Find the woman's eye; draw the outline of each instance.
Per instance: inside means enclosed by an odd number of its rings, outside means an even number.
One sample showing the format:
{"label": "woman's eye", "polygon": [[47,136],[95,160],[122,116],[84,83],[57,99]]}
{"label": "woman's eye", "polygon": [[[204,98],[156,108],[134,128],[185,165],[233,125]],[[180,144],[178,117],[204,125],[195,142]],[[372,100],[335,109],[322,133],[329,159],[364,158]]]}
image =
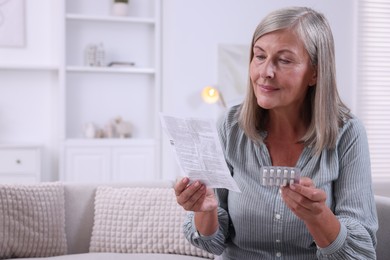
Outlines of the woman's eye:
{"label": "woman's eye", "polygon": [[258,60],[262,60],[266,59],[265,55],[256,55],[256,57]]}
{"label": "woman's eye", "polygon": [[280,62],[283,64],[287,64],[290,62],[288,60],[284,59],[279,59],[279,63]]}
{"label": "woman's eye", "polygon": [[279,62],[283,64],[289,64],[292,62],[290,60],[284,59],[279,59]]}

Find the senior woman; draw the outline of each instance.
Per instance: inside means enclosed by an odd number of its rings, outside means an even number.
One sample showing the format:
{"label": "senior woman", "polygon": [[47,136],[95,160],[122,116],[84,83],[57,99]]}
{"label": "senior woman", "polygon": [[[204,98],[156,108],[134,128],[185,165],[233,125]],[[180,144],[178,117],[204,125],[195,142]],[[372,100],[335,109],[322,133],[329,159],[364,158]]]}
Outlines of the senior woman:
{"label": "senior woman", "polygon": [[[375,259],[376,233],[378,226],[371,180],[370,160],[367,138],[364,127],[340,99],[336,83],[334,45],[331,29],[325,17],[317,11],[304,7],[293,7],[276,10],[262,20],[254,32],[251,48],[247,96],[242,104],[230,108],[219,124],[219,133],[228,166],[242,193],[230,192],[224,189],[210,190],[197,180],[190,183],[188,177],[176,182],[175,189],[178,203],[190,212],[184,224],[185,235],[191,243],[225,259],[290,259],[294,260],[315,259]],[[262,186],[261,166],[297,166],[301,172],[300,183],[279,187]]]}

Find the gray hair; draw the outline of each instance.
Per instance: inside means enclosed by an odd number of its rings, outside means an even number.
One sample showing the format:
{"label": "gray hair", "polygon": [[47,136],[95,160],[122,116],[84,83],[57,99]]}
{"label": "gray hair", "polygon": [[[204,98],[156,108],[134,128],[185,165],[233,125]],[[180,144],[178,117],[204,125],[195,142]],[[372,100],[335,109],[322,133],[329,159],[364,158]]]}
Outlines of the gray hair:
{"label": "gray hair", "polygon": [[[253,47],[255,43],[261,36],[278,30],[287,29],[294,31],[304,44],[305,48],[309,55],[312,65],[316,66],[317,72],[317,84],[309,89],[305,99],[307,109],[307,113],[302,116],[309,124],[308,130],[301,140],[306,144],[314,147],[314,153],[318,154],[324,149],[331,149],[335,147],[337,140],[339,129],[350,116],[350,111],[347,107],[341,100],[337,90],[336,77],[334,43],[333,36],[329,25],[324,15],[306,7],[291,7],[277,10],[271,13],[264,18],[257,27],[253,35],[250,51],[250,63],[253,58]],[[246,97],[239,110],[239,123],[248,137],[254,141],[259,143],[264,142],[259,131],[264,130],[268,115],[267,110],[258,106],[251,81],[248,77],[248,87]]]}

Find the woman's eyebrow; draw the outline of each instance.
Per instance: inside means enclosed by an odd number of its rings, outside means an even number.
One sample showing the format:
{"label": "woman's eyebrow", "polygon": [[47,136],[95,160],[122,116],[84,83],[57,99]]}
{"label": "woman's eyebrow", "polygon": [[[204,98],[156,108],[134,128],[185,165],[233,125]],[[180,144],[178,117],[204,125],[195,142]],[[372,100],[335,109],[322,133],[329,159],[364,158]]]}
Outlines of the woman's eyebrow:
{"label": "woman's eyebrow", "polygon": [[287,53],[290,54],[295,55],[297,54],[293,51],[289,49],[281,49],[283,50],[279,50],[278,53],[281,54]]}
{"label": "woman's eyebrow", "polygon": [[256,45],[254,45],[253,49],[259,49],[259,50],[264,52],[264,51],[260,46]]}
{"label": "woman's eyebrow", "polygon": [[[277,51],[278,54],[285,53],[296,54],[295,52],[289,49],[282,49]],[[253,49],[257,49],[263,52],[266,52],[263,48],[257,45],[254,45]]]}

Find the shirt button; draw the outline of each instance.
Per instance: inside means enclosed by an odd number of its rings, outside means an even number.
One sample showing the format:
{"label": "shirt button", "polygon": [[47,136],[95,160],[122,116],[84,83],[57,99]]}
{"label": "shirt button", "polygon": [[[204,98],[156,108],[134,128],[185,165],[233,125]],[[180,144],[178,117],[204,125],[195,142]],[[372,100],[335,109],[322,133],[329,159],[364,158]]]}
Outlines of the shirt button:
{"label": "shirt button", "polygon": [[279,214],[275,214],[275,218],[279,220],[280,218],[281,220],[281,215]]}
{"label": "shirt button", "polygon": [[195,231],[194,234],[194,239],[198,239],[200,236],[198,231]]}
{"label": "shirt button", "polygon": [[277,252],[276,255],[276,257],[281,257],[282,253],[281,255],[281,252]]}
{"label": "shirt button", "polygon": [[278,238],[276,241],[276,243],[280,243],[281,242]]}

